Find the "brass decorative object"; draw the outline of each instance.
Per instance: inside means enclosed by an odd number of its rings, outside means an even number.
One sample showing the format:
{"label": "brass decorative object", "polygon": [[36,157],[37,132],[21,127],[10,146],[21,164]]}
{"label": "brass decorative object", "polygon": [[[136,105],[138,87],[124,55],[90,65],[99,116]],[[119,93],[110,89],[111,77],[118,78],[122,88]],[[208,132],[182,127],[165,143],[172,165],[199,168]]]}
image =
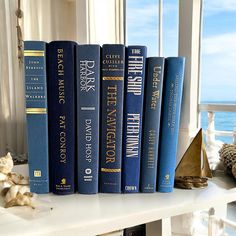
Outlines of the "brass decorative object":
{"label": "brass decorative object", "polygon": [[199,188],[203,188],[207,186],[207,180],[212,177],[212,175],[206,153],[203,141],[202,140],[202,129],[200,129],[196,136],[194,138],[181,160],[176,169],[175,174],[175,187],[187,189]]}

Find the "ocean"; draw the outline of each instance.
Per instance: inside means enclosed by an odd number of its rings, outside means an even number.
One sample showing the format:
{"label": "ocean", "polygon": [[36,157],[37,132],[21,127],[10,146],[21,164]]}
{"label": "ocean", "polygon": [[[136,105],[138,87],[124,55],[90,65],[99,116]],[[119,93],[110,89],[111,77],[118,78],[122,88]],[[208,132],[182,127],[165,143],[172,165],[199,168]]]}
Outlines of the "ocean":
{"label": "ocean", "polygon": [[[232,131],[236,129],[236,112],[215,112],[215,128],[216,130],[225,131]],[[202,126],[203,130],[206,130],[208,125],[207,119],[207,112],[201,112],[201,128]],[[219,140],[223,141],[225,143],[232,143],[233,141],[233,137],[217,136],[216,135],[216,139]],[[224,104],[235,104],[235,102],[214,102],[214,104],[219,104],[217,103]],[[209,102],[201,102],[204,103],[211,103]]]}

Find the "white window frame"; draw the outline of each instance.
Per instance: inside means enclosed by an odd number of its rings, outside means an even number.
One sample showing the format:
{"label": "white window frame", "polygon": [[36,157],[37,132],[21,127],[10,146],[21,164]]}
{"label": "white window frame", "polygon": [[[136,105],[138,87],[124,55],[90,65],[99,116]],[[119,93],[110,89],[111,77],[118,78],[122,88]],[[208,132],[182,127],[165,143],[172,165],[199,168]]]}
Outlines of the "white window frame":
{"label": "white window frame", "polygon": [[179,140],[177,162],[180,160],[190,143],[191,139],[195,136],[199,127],[199,113],[198,106],[199,102],[200,86],[200,62],[201,56],[200,52],[201,46],[201,39],[202,17],[202,0],[179,0],[179,36],[178,55],[186,57],[185,71],[185,75],[182,105],[181,116],[181,120],[179,134]]}

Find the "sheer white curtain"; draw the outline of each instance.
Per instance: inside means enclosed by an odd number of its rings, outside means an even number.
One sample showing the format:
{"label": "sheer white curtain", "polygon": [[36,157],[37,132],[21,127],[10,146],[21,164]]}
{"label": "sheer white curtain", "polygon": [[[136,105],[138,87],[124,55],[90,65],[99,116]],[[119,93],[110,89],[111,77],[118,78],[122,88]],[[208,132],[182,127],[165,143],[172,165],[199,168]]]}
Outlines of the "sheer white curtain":
{"label": "sheer white curtain", "polygon": [[[82,43],[124,43],[124,17],[123,13],[124,5],[123,0],[27,0],[21,0],[21,8],[23,12],[23,17],[21,21],[21,26],[23,34],[23,40],[43,40],[48,42],[52,40],[73,40]],[[23,65],[18,63],[17,52],[17,38],[16,25],[17,21],[15,13],[18,2],[17,0],[0,0],[0,101],[0,156],[9,151],[19,155],[26,152],[25,109],[24,92]]]}
{"label": "sheer white curtain", "polygon": [[109,43],[125,43],[125,20],[124,11],[125,5],[123,0],[88,0],[88,10],[89,20],[88,24],[89,28],[89,43],[96,43],[100,44]]}
{"label": "sheer white curtain", "polygon": [[17,8],[17,0],[0,0],[0,30],[1,34],[0,39],[0,154],[2,155],[6,153],[6,151],[11,151],[15,153],[23,153],[25,150],[25,125],[24,102],[23,88],[24,88],[22,72],[22,64],[19,63],[18,58],[16,24],[16,17],[15,12]]}
{"label": "sheer white curtain", "polygon": [[[4,155],[8,150],[15,154],[21,154],[26,152],[25,110],[24,91],[23,64],[18,61],[17,35],[16,28],[17,19],[15,14],[18,4],[17,0],[0,0],[0,30],[1,34],[0,39],[0,155]],[[59,39],[76,40],[75,13],[75,1],[55,0],[47,1],[49,0],[21,0],[21,8],[23,11],[22,25],[23,37],[24,40],[43,40],[47,41]]]}
{"label": "sheer white curtain", "polygon": [[52,40],[72,40],[76,41],[76,1],[68,0],[22,0],[22,9],[24,13],[23,24],[24,40],[43,40],[48,42]]}

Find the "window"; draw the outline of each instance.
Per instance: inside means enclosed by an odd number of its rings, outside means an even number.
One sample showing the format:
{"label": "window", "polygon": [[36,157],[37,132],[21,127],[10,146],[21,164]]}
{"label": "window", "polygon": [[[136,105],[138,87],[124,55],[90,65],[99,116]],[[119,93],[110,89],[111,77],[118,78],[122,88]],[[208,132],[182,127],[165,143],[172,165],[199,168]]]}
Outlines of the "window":
{"label": "window", "polygon": [[126,2],[127,6],[126,16],[127,26],[127,45],[138,44],[147,46],[148,50],[147,49],[148,56],[157,56],[158,50],[158,1],[154,0],[145,1],[146,0],[129,0]]}
{"label": "window", "polygon": [[[126,4],[127,9],[126,13],[127,21],[127,44],[137,44],[146,45],[148,49],[148,56],[157,56],[158,54],[159,18],[159,1],[155,0],[129,0]],[[163,56],[177,56],[178,52],[178,0],[164,0],[163,3],[162,16],[163,32],[162,36],[163,44],[162,51],[163,49]]]}
{"label": "window", "polygon": [[[231,0],[223,1],[215,1],[205,0],[203,7],[203,16],[202,39],[202,49],[201,80],[201,103],[230,104],[236,103],[236,81],[235,79],[236,69],[235,63],[236,59],[236,31],[233,23],[236,21],[236,2]],[[215,129],[223,131],[232,131],[236,124],[236,113],[230,112],[215,112]],[[206,130],[208,124],[207,121],[207,112],[203,112],[201,117],[202,125]],[[232,136],[219,136],[218,138],[224,142],[228,143],[232,143]]]}

